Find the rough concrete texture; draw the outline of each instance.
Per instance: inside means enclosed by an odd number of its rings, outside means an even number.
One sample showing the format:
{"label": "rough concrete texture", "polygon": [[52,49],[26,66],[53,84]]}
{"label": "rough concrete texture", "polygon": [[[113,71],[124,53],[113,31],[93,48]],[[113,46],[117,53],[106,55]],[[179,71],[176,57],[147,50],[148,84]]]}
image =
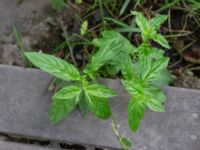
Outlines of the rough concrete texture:
{"label": "rough concrete texture", "polygon": [[[0,132],[11,133],[54,140],[103,146],[108,147],[120,147],[113,133],[111,125],[111,120],[103,121],[90,115],[87,119],[83,119],[79,111],[75,111],[66,119],[57,125],[55,126],[50,124],[48,117],[48,109],[51,102],[51,97],[52,93],[48,92],[47,88],[51,81],[52,77],[38,70],[0,65]],[[127,122],[126,108],[129,96],[124,91],[119,82],[115,80],[106,80],[105,83],[120,93],[119,96],[110,100],[114,116],[116,117],[120,125],[120,129],[133,141],[133,150],[200,150],[200,91],[196,90],[190,90],[181,88],[169,87],[163,88],[167,96],[166,109],[166,113],[157,113],[149,111],[146,111],[144,119],[138,132],[134,134],[130,132]]]}
{"label": "rough concrete texture", "polygon": [[26,50],[30,50],[32,44],[36,44],[42,35],[43,36],[45,37],[49,35],[48,34],[49,27],[47,21],[52,11],[52,8],[49,0],[23,0],[22,3],[18,4],[17,0],[1,0],[0,3],[0,37],[0,63],[3,64],[12,64],[17,65],[24,66],[24,64],[19,55],[18,48],[17,49],[14,33],[12,29],[14,25],[19,32],[23,34],[22,39]]}
{"label": "rough concrete texture", "polygon": [[[7,35],[11,33],[12,27],[14,25],[18,26],[19,28],[20,26],[19,31],[24,32],[28,32],[29,31],[33,33],[36,32],[35,34],[39,32],[40,31],[30,29],[30,28],[34,28],[33,26],[34,24],[38,24],[41,22],[43,22],[46,17],[47,17],[51,7],[50,2],[49,0],[25,0],[20,4],[16,1],[18,0],[1,0],[0,7],[0,19],[2,20],[0,23],[0,34],[3,35]],[[37,29],[39,30],[39,26]]]}
{"label": "rough concrete texture", "polygon": [[58,150],[60,149],[55,149],[42,147],[33,145],[24,144],[9,142],[4,141],[0,141],[0,150]]}

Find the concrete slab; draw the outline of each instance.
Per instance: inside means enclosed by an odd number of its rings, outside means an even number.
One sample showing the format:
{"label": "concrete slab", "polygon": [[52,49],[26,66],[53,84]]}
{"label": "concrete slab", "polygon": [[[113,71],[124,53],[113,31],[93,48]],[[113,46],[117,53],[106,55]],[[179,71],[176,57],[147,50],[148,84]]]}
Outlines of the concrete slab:
{"label": "concrete slab", "polygon": [[[22,135],[69,142],[119,148],[120,147],[113,133],[111,125],[111,120],[103,121],[96,118],[91,115],[86,119],[82,118],[80,112],[74,111],[69,117],[59,124],[55,126],[51,125],[48,118],[48,109],[50,105],[52,93],[48,92],[47,88],[51,81],[52,77],[41,71],[34,69],[27,69],[3,65],[0,65],[0,132],[12,133]],[[121,130],[130,138],[133,143],[133,149],[138,150],[200,150],[200,91],[171,87],[163,88],[167,96],[166,109],[166,113],[157,113],[149,111],[146,111],[144,119],[139,130],[136,134],[131,133],[127,124],[127,117],[126,109],[129,96],[124,91],[119,82],[115,80],[108,80],[103,81],[112,88],[117,90],[120,94],[119,96],[110,100],[114,114],[121,126]]]}
{"label": "concrete slab", "polygon": [[34,145],[25,144],[17,143],[2,141],[0,141],[0,150],[60,150],[58,149],[47,148],[43,147]]}

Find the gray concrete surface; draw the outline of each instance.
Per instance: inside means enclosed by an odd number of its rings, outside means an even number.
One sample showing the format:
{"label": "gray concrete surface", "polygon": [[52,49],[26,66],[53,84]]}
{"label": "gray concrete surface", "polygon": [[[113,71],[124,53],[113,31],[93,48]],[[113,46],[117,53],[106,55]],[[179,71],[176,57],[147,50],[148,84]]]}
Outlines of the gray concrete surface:
{"label": "gray concrete surface", "polygon": [[33,145],[25,144],[17,143],[2,141],[0,141],[0,150],[58,150],[60,149],[55,149],[42,147]]}
{"label": "gray concrete surface", "polygon": [[[87,119],[82,118],[80,112],[75,111],[66,119],[57,125],[55,126],[50,124],[48,117],[48,109],[50,105],[52,92],[51,94],[47,89],[52,77],[41,71],[33,69],[24,69],[24,68],[0,65],[0,132],[17,134],[61,141],[95,145],[109,147],[119,147],[119,146],[111,128],[111,120],[102,121],[90,115]],[[130,132],[127,123],[126,111],[128,96],[124,91],[119,82],[114,80],[106,80],[105,83],[120,93],[120,95],[110,100],[113,112],[119,122],[121,131],[123,131],[130,138],[133,143],[133,149],[138,150],[200,150],[200,91],[171,87],[163,88],[167,96],[166,109],[166,113],[157,113],[149,111],[146,111],[144,119],[138,132],[134,134]]]}

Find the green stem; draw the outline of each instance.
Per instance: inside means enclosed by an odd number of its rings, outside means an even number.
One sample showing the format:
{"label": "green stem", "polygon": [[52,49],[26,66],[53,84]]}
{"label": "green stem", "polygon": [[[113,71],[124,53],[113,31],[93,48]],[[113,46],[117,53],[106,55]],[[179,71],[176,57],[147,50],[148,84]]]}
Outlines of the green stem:
{"label": "green stem", "polygon": [[123,150],[128,150],[129,149],[123,142],[124,137],[120,134],[119,130],[119,126],[116,122],[116,120],[113,115],[111,115],[112,121],[112,125],[111,123],[112,127],[112,128],[117,138],[117,139]]}
{"label": "green stem", "polygon": [[105,25],[104,20],[104,13],[102,0],[99,0],[99,5],[100,13],[102,21],[102,27],[104,28]]}

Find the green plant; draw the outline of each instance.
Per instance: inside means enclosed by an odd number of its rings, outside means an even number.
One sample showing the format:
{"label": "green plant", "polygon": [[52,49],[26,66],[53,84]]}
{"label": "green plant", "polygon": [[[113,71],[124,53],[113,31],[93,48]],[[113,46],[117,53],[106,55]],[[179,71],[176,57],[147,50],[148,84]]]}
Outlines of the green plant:
{"label": "green plant", "polygon": [[65,1],[63,0],[50,0],[54,9],[57,11],[62,11],[65,7]]}
{"label": "green plant", "polygon": [[[50,0],[54,9],[59,12],[63,10],[65,8],[67,0]],[[80,4],[82,3],[82,0],[75,0],[75,3]]]}
{"label": "green plant", "polygon": [[49,114],[51,122],[55,124],[63,119],[78,105],[81,110],[85,109],[90,110],[95,113],[95,115],[101,118],[105,119],[109,117],[111,113],[108,103],[108,98],[111,97],[116,96],[116,93],[105,86],[97,83],[91,82],[87,80],[87,74],[80,75],[79,71],[73,65],[53,56],[46,54],[30,52],[24,53],[30,61],[41,69],[55,76],[56,77],[66,81],[72,81],[72,84],[63,88],[54,94],[53,98],[52,96],[53,102]]}
{"label": "green plant", "polygon": [[[170,76],[166,69],[169,59],[165,57],[163,51],[151,46],[150,41],[153,40],[168,49],[169,47],[167,40],[160,34],[157,31],[162,23],[168,18],[162,15],[158,15],[148,21],[140,12],[132,12],[135,17],[136,23],[141,30],[142,42],[140,46],[136,48],[126,38],[116,31],[102,31],[102,38],[95,39],[91,42],[98,48],[92,55],[90,61],[81,72],[71,64],[53,56],[40,53],[29,52],[25,53],[26,57],[36,66],[60,79],[71,82],[72,83],[56,92],[52,98],[53,100],[49,115],[52,123],[57,123],[63,119],[78,105],[85,115],[89,111],[93,112],[98,118],[106,119],[112,115],[108,102],[108,98],[116,96],[118,94],[110,89],[108,87],[97,82],[98,77],[100,77],[105,73],[116,77],[117,75],[121,74],[122,83],[131,96],[128,106],[128,121],[132,131],[136,131],[138,128],[144,113],[146,107],[147,107],[154,111],[163,112],[164,110],[163,104],[165,100],[165,96],[159,88],[161,84],[167,84],[170,80]],[[120,142],[124,149],[128,149],[128,144],[130,147],[130,142],[124,137],[120,136],[115,125],[112,126]]]}
{"label": "green plant", "polygon": [[24,54],[25,50],[21,35],[17,30],[15,26],[13,26],[13,31],[15,35],[17,46],[19,50],[19,53],[22,59],[27,66],[30,66],[29,62],[25,56]]}
{"label": "green plant", "polygon": [[[131,12],[136,18],[136,23],[141,30],[142,40],[142,44],[138,48],[138,57],[136,62],[130,68],[135,75],[126,75],[122,81],[123,84],[131,96],[128,106],[128,121],[132,131],[136,131],[138,128],[146,107],[154,111],[160,112],[164,112],[164,108],[162,104],[164,103],[165,97],[163,93],[159,87],[159,84],[167,74],[163,75],[164,72],[167,72],[166,69],[169,59],[165,57],[163,51],[151,46],[150,43],[150,39],[158,43],[164,47],[169,48],[168,42],[162,35],[157,33],[157,31],[160,26],[167,18],[167,16],[159,15],[155,16],[152,20],[147,20],[141,13],[137,12]],[[169,81],[168,79],[166,80],[165,81]],[[166,83],[168,82],[161,82]]]}

